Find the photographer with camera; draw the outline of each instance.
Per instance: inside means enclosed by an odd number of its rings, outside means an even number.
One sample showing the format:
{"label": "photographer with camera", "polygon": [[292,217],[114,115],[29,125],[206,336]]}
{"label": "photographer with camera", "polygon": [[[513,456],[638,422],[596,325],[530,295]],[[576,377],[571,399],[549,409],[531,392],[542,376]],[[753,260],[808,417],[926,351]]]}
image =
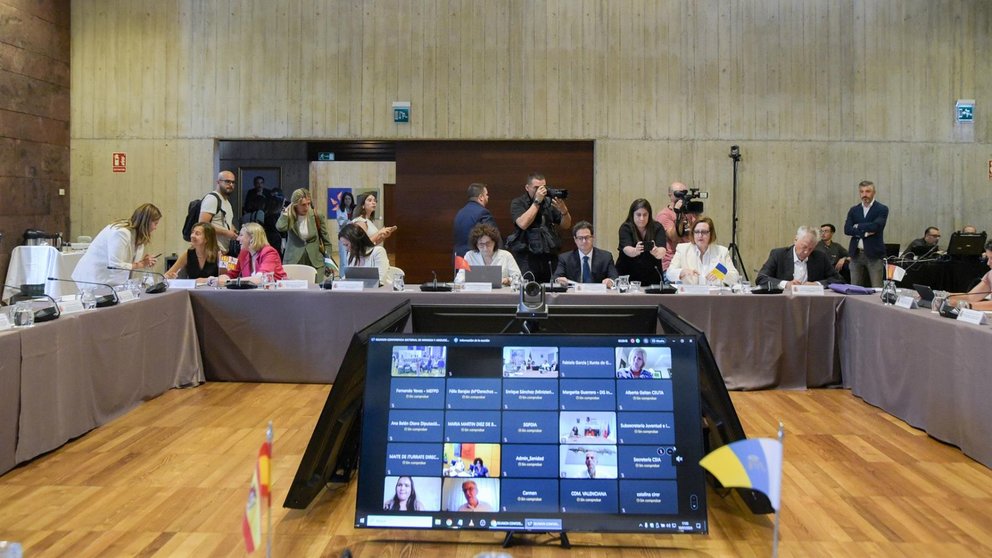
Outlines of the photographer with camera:
{"label": "photographer with camera", "polygon": [[546,179],[542,174],[534,173],[529,176],[525,185],[526,194],[512,200],[510,210],[516,229],[507,239],[507,247],[513,254],[522,273],[532,272],[536,282],[549,282],[553,271],[557,266],[561,243],[558,227],[568,229],[571,225],[571,217],[564,201],[568,194],[567,190],[562,190],[548,187]]}
{"label": "photographer with camera", "polygon": [[669,204],[657,214],[656,219],[665,230],[667,240],[666,245],[666,253],[663,257],[662,262],[663,269],[667,271],[674,255],[677,244],[692,242],[692,229],[701,212],[692,212],[689,202],[692,198],[686,199],[689,189],[682,182],[674,182],[668,187]]}

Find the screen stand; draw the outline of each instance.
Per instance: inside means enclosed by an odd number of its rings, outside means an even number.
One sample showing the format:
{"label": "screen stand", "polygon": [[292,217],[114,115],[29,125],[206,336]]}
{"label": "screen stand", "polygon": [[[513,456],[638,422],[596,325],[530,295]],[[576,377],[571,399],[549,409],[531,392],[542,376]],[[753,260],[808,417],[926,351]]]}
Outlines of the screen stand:
{"label": "screen stand", "polygon": [[[561,547],[565,549],[570,549],[571,545],[566,532],[562,530],[561,532],[525,533],[529,535],[534,534],[557,535],[548,542],[552,542],[557,539]],[[504,548],[508,548],[514,545],[514,535],[517,535],[516,540],[519,544],[524,533],[519,533],[514,531],[510,531],[506,533],[502,546]],[[524,544],[536,545],[534,544],[547,544],[545,543],[536,543],[532,541],[528,541]]]}

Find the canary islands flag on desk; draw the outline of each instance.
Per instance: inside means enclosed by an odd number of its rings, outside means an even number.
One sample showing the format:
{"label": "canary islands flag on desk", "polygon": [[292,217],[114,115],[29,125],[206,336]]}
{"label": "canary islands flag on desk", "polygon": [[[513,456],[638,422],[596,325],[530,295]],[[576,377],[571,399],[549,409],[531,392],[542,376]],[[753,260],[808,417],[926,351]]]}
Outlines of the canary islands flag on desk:
{"label": "canary islands flag on desk", "polygon": [[726,276],[728,269],[721,263],[717,263],[712,272],[713,275],[718,279],[722,281]]}
{"label": "canary islands flag on desk", "polygon": [[756,490],[767,495],[775,511],[779,511],[782,470],[782,444],[779,440],[763,438],[741,440],[721,447],[708,454],[700,461],[700,465],[714,475],[723,486],[746,488]]}

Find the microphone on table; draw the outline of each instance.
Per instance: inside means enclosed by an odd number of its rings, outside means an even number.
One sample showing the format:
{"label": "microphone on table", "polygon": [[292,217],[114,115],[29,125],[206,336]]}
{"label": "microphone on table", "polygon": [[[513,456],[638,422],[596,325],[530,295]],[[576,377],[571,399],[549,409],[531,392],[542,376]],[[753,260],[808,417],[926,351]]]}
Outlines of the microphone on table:
{"label": "microphone on table", "polygon": [[112,285],[105,283],[85,281],[70,279],[62,279],[53,277],[46,278],[50,281],[70,282],[76,284],[87,284],[107,287],[110,291],[109,295],[105,294],[103,295],[95,296],[96,300],[96,307],[99,308],[112,306],[118,304],[119,300],[116,290]]}
{"label": "microphone on table", "polygon": [[660,282],[657,287],[651,286],[645,288],[644,292],[647,294],[674,294],[677,290],[667,283],[666,279],[663,273],[659,268],[655,267],[654,269],[659,276]]}
{"label": "microphone on table", "polygon": [[112,270],[125,271],[153,275],[161,277],[162,280],[146,288],[145,292],[149,294],[158,294],[166,291],[168,287],[168,284],[164,274],[154,271],[131,269],[115,266],[108,265],[107,269]]}
{"label": "microphone on table", "polygon": [[21,288],[10,285],[4,284],[4,288],[7,288],[18,291],[22,295],[15,295],[10,298],[11,304],[21,301],[33,299],[35,297],[42,297],[47,299],[52,302],[52,307],[43,307],[34,311],[34,319],[35,323],[50,321],[58,318],[61,313],[56,300],[46,293],[42,292],[36,294],[32,294]]}
{"label": "microphone on table", "polygon": [[420,290],[423,292],[452,292],[452,286],[443,283],[439,285],[437,281],[437,277],[436,272],[432,270],[433,279],[432,283],[428,283],[420,285]]}

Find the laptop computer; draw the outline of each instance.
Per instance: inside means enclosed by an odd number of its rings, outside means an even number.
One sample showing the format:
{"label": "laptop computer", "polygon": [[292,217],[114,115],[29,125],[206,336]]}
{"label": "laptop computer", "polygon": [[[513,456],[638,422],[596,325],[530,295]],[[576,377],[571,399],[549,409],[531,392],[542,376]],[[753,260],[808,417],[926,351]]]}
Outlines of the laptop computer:
{"label": "laptop computer", "polygon": [[933,299],[935,295],[931,287],[925,285],[915,284],[912,287],[919,293],[920,297],[918,304],[920,307],[927,308],[931,308]]}
{"label": "laptop computer", "polygon": [[502,288],[502,266],[473,265],[470,270],[466,271],[465,282],[490,283],[494,289]]}
{"label": "laptop computer", "polygon": [[362,281],[365,289],[375,288],[379,287],[379,279],[378,268],[374,267],[355,267],[349,266],[345,272],[345,280],[358,280]]}
{"label": "laptop computer", "polygon": [[983,232],[978,234],[962,233],[958,231],[952,234],[948,248],[947,253],[952,256],[980,256],[984,251],[984,244],[986,243],[987,233]]}

